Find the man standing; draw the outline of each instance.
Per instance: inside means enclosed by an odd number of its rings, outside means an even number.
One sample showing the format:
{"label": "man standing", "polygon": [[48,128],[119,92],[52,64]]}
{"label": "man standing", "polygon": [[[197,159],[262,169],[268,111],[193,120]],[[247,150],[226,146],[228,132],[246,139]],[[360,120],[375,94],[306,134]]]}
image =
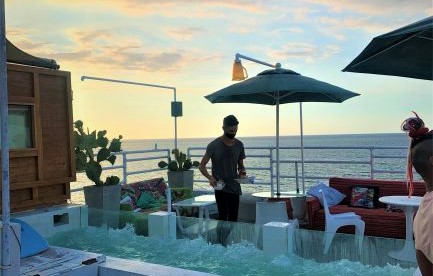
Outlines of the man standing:
{"label": "man standing", "polygon": [[[235,138],[238,128],[239,123],[234,115],[230,115],[224,118],[222,127],[224,134],[211,142],[207,147],[206,152],[201,161],[199,168],[201,173],[209,180],[209,184],[215,188],[215,195],[218,211],[218,216],[220,221],[237,221],[238,217],[239,203],[240,196],[242,193],[240,183],[235,180],[246,175],[243,161],[245,154],[243,143]],[[230,231],[227,232],[223,224],[219,223],[217,231],[222,244],[226,245],[226,239]],[[212,162],[212,171],[210,175],[205,167],[210,159]]]}

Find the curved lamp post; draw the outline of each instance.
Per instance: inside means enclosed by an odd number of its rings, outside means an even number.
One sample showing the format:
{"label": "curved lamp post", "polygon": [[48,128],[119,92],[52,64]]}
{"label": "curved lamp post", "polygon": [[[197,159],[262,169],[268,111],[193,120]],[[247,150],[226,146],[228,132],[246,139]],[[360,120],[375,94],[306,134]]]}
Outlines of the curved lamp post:
{"label": "curved lamp post", "polygon": [[112,82],[126,84],[151,87],[173,90],[174,94],[174,100],[171,104],[171,114],[173,118],[174,116],[174,148],[177,149],[177,117],[181,117],[182,115],[182,102],[180,102],[176,101],[176,88],[174,87],[152,84],[137,82],[128,81],[112,79],[103,78],[87,76],[82,76],[80,81],[84,81],[86,79],[101,81]]}

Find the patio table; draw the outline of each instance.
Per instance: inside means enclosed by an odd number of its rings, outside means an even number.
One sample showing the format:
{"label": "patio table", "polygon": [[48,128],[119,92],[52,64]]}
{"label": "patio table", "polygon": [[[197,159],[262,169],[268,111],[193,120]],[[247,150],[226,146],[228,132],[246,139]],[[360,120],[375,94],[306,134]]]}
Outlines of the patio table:
{"label": "patio table", "polygon": [[302,193],[290,192],[281,193],[277,197],[276,193],[266,192],[259,192],[251,194],[253,197],[257,197],[261,200],[274,201],[285,201],[286,203],[287,213],[289,218],[295,218],[302,221],[305,217],[306,207],[305,208],[307,195]]}
{"label": "patio table", "polygon": [[385,196],[378,198],[380,202],[401,208],[402,208],[405,214],[406,222],[406,236],[405,243],[402,249],[397,251],[391,251],[387,254],[393,258],[399,260],[412,262],[416,262],[416,256],[413,237],[413,221],[414,213],[418,208],[421,202],[422,197],[416,196],[411,196],[410,198],[407,196]]}
{"label": "patio table", "polygon": [[201,195],[196,197],[173,203],[173,207],[175,208],[178,218],[178,225],[183,234],[187,232],[183,226],[180,220],[181,216],[180,215],[179,207],[197,207],[199,210],[198,234],[202,234],[203,228],[204,215],[206,219],[206,228],[205,230],[207,233],[210,219],[209,214],[209,207],[216,203],[215,197],[212,193],[211,195]]}

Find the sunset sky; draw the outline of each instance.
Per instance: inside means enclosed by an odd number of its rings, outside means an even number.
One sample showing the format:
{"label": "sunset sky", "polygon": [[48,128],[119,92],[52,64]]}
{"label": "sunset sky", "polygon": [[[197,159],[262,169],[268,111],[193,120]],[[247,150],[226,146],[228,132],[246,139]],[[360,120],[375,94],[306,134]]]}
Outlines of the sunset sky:
{"label": "sunset sky", "polygon": [[[357,56],[374,37],[433,15],[432,0],[350,0],[293,0],[289,1],[273,0],[251,1],[217,0],[209,1],[187,0],[76,0],[72,1],[46,0],[6,0],[6,32],[9,40],[24,51],[37,56],[55,59],[62,69],[72,73],[74,120],[80,119],[91,129],[107,129],[109,137],[121,134],[127,139],[173,138],[173,119],[170,115],[170,103],[173,99],[173,92],[169,90],[118,84],[88,80],[80,81],[82,75],[156,84],[177,87],[177,99],[183,102],[183,117],[178,118],[178,138],[211,137],[221,134],[222,118],[230,113],[236,115],[240,122],[238,136],[266,136],[275,134],[275,107],[249,104],[212,104],[203,97],[233,83],[231,79],[232,65],[236,52],[273,64],[280,61],[283,68],[291,69],[303,75],[327,82],[361,94],[341,104],[319,103],[307,103],[303,105],[305,134],[374,133],[399,133],[400,123],[415,110],[423,117],[429,127],[433,129],[433,82],[406,78],[343,72],[340,71]],[[287,104],[280,107],[280,135],[295,135],[299,133],[299,104]],[[249,76],[254,76],[269,68],[243,59]]]}

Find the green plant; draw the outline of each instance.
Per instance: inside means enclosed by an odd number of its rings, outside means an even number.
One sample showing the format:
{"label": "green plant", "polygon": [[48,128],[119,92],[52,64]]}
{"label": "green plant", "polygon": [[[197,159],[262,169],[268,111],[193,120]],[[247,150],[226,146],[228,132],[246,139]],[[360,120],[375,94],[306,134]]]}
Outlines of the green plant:
{"label": "green plant", "polygon": [[167,167],[169,171],[186,171],[192,168],[193,167],[198,167],[200,163],[197,161],[193,161],[192,162],[190,158],[187,158],[186,154],[183,153],[177,149],[173,149],[172,152],[175,158],[175,160],[171,160],[170,156],[168,161],[168,163],[164,161],[160,161],[158,164],[158,168],[163,168]]}
{"label": "green plant", "polygon": [[83,129],[83,122],[79,120],[74,123],[75,130],[74,132],[75,142],[76,168],[79,173],[85,171],[87,177],[98,186],[103,185],[117,185],[120,181],[119,177],[115,176],[108,176],[104,183],[100,178],[102,171],[101,161],[107,161],[113,165],[115,163],[116,157],[113,153],[121,151],[121,139],[123,138],[120,134],[118,138],[113,138],[111,142],[105,136],[107,132],[106,130],[89,132],[88,128],[86,133]]}

